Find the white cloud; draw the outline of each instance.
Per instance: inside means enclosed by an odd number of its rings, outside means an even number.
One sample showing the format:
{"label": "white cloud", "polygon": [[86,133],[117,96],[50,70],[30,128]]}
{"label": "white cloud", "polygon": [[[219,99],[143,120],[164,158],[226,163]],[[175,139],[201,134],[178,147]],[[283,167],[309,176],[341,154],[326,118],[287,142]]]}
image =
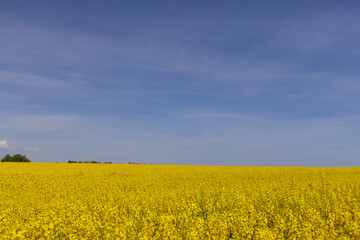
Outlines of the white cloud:
{"label": "white cloud", "polygon": [[1,140],[0,143],[0,148],[10,148],[10,147],[6,140]]}

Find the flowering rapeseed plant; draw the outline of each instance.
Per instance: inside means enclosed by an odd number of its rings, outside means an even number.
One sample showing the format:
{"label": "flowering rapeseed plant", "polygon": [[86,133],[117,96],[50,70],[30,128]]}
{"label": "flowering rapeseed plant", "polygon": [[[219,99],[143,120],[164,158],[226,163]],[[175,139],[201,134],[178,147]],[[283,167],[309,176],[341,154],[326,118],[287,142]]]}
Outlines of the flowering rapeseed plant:
{"label": "flowering rapeseed plant", "polygon": [[190,166],[126,165],[119,164],[105,165],[96,164],[14,163],[0,163],[0,239],[360,239],[360,168],[302,168],[280,167],[224,167]]}

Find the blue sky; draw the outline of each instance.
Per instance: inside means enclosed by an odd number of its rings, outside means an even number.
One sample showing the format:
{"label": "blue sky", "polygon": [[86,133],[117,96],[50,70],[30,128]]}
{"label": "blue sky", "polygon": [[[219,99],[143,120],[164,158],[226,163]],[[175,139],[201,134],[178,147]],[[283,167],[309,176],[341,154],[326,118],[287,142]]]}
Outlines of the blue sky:
{"label": "blue sky", "polygon": [[299,166],[358,166],[360,153],[360,84],[359,80],[360,72],[360,4],[355,1],[48,1],[0,1],[0,155],[19,153],[25,154],[34,162],[64,162],[68,160],[86,160],[164,164]]}

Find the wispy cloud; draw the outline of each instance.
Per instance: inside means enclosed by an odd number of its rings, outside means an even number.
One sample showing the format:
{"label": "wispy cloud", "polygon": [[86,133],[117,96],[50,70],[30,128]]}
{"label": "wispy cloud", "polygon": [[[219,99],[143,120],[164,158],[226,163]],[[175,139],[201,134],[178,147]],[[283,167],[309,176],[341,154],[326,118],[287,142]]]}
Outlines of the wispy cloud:
{"label": "wispy cloud", "polygon": [[[277,42],[274,42],[275,46],[283,45],[281,46],[295,50],[304,51],[308,54],[315,54],[321,52],[328,51],[332,52],[335,47],[340,48],[344,51],[347,44],[352,44],[360,40],[360,18],[356,10],[340,6],[334,9],[325,6],[321,9],[314,9],[314,11],[299,12],[284,21],[279,27],[276,33],[277,37]],[[358,52],[355,48],[354,50]]]}
{"label": "wispy cloud", "polygon": [[4,129],[23,130],[55,130],[70,129],[76,127],[79,122],[79,116],[73,115],[50,115],[38,114],[40,115],[32,114],[18,114],[14,115],[0,116],[0,127]]}
{"label": "wispy cloud", "polygon": [[246,118],[249,116],[244,115],[231,113],[217,112],[201,112],[201,113],[189,115],[185,117],[188,118],[223,118],[221,117],[240,119]]}
{"label": "wispy cloud", "polygon": [[39,152],[40,150],[40,148],[32,147],[27,147],[26,146],[25,151],[32,152]]}
{"label": "wispy cloud", "polygon": [[[1,99],[14,104],[27,102],[22,106],[30,106],[33,101],[46,98],[47,99],[83,99],[88,97],[94,92],[92,85],[82,80],[76,78],[72,79],[58,79],[29,73],[10,71],[0,69],[0,85],[3,87],[0,90],[0,99]],[[11,105],[9,105],[9,109],[11,109]]]}
{"label": "wispy cloud", "polygon": [[[125,69],[132,68],[138,71],[165,72],[177,74],[181,73],[196,76],[197,80],[204,83],[209,82],[220,82],[224,84],[236,84],[247,90],[242,92],[255,93],[261,90],[263,84],[278,78],[286,77],[289,73],[289,63],[274,60],[270,62],[244,56],[233,61],[217,56],[206,56],[193,52],[184,46],[180,47],[169,44],[163,39],[156,39],[151,35],[147,35],[146,41],[119,40],[78,31],[71,29],[57,29],[56,31],[14,20],[11,27],[4,25],[0,27],[0,33],[4,44],[0,44],[0,50],[9,53],[2,55],[8,57],[0,60],[9,62],[9,55],[17,68],[26,62],[27,64],[47,66],[50,61],[60,61],[62,68],[72,68],[73,61],[80,61],[80,67],[84,72],[73,72],[65,73],[68,77],[77,78],[81,76],[85,77],[92,72],[93,68],[114,69],[118,68]],[[41,86],[60,87],[69,87],[69,82],[20,72],[11,72],[2,70],[2,82],[31,86]],[[99,56],[104,60],[104,64],[95,61]],[[106,78],[102,76],[102,81],[109,82]],[[111,81],[121,81],[117,78]]]}
{"label": "wispy cloud", "polygon": [[1,70],[0,71],[0,84],[5,85],[7,85],[19,87],[26,87],[52,89],[67,88],[74,86],[74,84],[73,83],[40,76],[32,74],[23,73]]}

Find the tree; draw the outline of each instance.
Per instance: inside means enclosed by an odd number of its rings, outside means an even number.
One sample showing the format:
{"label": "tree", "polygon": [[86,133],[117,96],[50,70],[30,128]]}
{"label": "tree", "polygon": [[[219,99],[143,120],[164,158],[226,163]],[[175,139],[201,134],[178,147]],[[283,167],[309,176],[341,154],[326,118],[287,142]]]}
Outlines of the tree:
{"label": "tree", "polygon": [[19,154],[15,154],[15,155],[11,157],[8,153],[1,161],[2,162],[30,162],[30,160],[24,155]]}
{"label": "tree", "polygon": [[8,154],[0,161],[3,162],[11,162],[12,161],[12,157]]}
{"label": "tree", "polygon": [[15,154],[12,158],[13,162],[30,162],[30,160],[24,155],[19,154]]}

